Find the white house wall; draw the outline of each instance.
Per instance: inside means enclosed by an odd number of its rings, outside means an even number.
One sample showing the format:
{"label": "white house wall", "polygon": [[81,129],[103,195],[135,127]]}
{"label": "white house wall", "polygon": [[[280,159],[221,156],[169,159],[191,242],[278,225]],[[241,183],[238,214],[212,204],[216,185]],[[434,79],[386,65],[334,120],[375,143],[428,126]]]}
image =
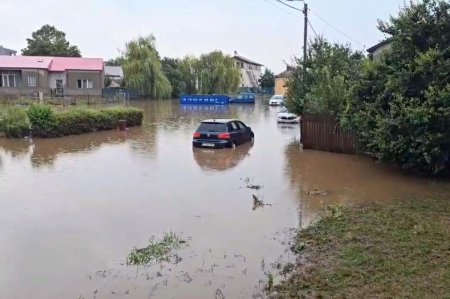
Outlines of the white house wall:
{"label": "white house wall", "polygon": [[52,72],[50,73],[49,74],[49,84],[50,88],[54,89],[57,87],[56,84],[56,80],[63,80],[63,85],[67,87],[66,83],[67,79],[66,72]]}

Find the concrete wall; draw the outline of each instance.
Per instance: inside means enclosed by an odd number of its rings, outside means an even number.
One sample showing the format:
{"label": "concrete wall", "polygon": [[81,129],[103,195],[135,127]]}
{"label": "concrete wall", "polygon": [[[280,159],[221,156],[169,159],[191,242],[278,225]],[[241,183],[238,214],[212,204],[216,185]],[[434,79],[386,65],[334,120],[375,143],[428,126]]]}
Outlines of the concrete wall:
{"label": "concrete wall", "polygon": [[[102,96],[102,89],[104,86],[104,77],[103,72],[99,71],[68,71],[67,74],[66,83],[65,87],[64,94],[68,96],[85,96],[89,95],[96,96]],[[89,80],[93,82],[93,88],[78,88],[77,81],[79,80]]]}
{"label": "concrete wall", "polygon": [[[21,75],[21,79],[20,86],[15,88],[7,87],[9,88],[0,87],[0,95],[30,96],[34,95],[34,93],[43,92],[44,96],[50,96],[50,89],[48,83],[48,74],[47,70],[39,69],[20,69]],[[36,75],[36,86],[28,86],[28,75]],[[13,69],[8,71],[14,71]]]}
{"label": "concrete wall", "polygon": [[275,88],[274,93],[278,95],[286,95],[286,90],[287,92],[285,85],[287,81],[287,78],[275,78]]}
{"label": "concrete wall", "polygon": [[[44,96],[51,96],[51,89],[56,88],[56,80],[59,79],[63,80],[64,86],[64,96],[102,96],[102,90],[104,86],[104,76],[103,71],[79,71],[57,72],[49,72],[43,69],[30,69],[14,70],[8,69],[7,71],[19,71],[21,74],[21,81],[19,87],[13,88],[0,87],[0,95],[25,96],[29,96],[42,91]],[[77,80],[90,80],[93,84],[93,88],[78,88]],[[28,75],[36,74],[36,86],[28,86]]]}

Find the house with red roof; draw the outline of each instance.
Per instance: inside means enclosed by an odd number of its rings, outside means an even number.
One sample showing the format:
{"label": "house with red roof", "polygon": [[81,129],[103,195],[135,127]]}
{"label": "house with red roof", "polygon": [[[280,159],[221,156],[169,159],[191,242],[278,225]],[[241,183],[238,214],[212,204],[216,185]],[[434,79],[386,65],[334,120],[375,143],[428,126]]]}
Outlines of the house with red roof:
{"label": "house with red roof", "polygon": [[70,96],[101,96],[104,85],[104,66],[103,59],[99,58],[57,57],[23,56],[0,56],[0,95],[31,96],[42,93],[45,96],[53,96],[57,97]]}

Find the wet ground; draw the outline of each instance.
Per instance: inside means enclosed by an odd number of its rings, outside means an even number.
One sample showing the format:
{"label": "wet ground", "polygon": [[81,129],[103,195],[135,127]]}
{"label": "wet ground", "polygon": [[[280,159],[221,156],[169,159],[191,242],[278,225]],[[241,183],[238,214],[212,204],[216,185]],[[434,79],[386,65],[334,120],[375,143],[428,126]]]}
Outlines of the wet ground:
{"label": "wet ground", "polygon": [[[299,150],[299,129],[297,125],[277,125],[275,119],[277,110],[259,99],[256,105],[205,106],[180,106],[177,101],[142,102],[133,104],[145,109],[144,125],[124,133],[113,131],[47,140],[14,140],[0,139],[0,212],[0,298],[247,298],[258,297],[277,263],[290,260],[289,243],[295,228],[306,226],[317,217],[323,207],[338,204],[350,205],[372,201],[383,201],[446,192],[449,186],[444,182],[408,176],[397,170],[377,163],[368,158]],[[191,149],[191,136],[201,119],[214,118],[240,118],[255,131],[255,143],[240,146],[235,149],[215,150]],[[160,237],[170,230],[188,242],[177,253],[175,261],[144,267],[126,266],[126,257],[133,247],[145,247],[152,236]],[[270,205],[253,210],[253,194]],[[262,186],[258,191],[246,187],[250,184]]]}

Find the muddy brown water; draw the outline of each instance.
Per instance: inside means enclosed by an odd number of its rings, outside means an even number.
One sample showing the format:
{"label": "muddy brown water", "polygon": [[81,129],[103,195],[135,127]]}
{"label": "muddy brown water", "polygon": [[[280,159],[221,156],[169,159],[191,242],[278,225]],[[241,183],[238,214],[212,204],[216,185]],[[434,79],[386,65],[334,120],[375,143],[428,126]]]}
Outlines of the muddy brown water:
{"label": "muddy brown water", "polygon": [[[448,183],[405,175],[401,172],[363,157],[299,150],[299,129],[297,125],[278,125],[275,120],[277,108],[266,106],[266,100],[259,99],[255,105],[205,106],[180,106],[177,101],[137,102],[133,104],[145,109],[145,119],[142,128],[131,128],[126,132],[112,131],[53,139],[17,140],[0,139],[0,265],[0,298],[259,298],[266,282],[268,273],[275,273],[275,264],[293,259],[289,249],[289,241],[298,225],[305,227],[315,220],[326,205],[343,204],[347,205],[442,193],[448,190]],[[213,150],[191,149],[192,134],[201,119],[212,118],[239,118],[253,128],[256,138],[254,145],[246,144],[235,149]],[[133,247],[145,247],[152,236],[160,237],[171,230],[187,241],[188,246],[179,249],[177,262],[155,264],[148,267],[126,266],[126,257]],[[252,194],[272,205],[252,210]],[[247,183],[263,186],[258,191],[246,188]]]}

